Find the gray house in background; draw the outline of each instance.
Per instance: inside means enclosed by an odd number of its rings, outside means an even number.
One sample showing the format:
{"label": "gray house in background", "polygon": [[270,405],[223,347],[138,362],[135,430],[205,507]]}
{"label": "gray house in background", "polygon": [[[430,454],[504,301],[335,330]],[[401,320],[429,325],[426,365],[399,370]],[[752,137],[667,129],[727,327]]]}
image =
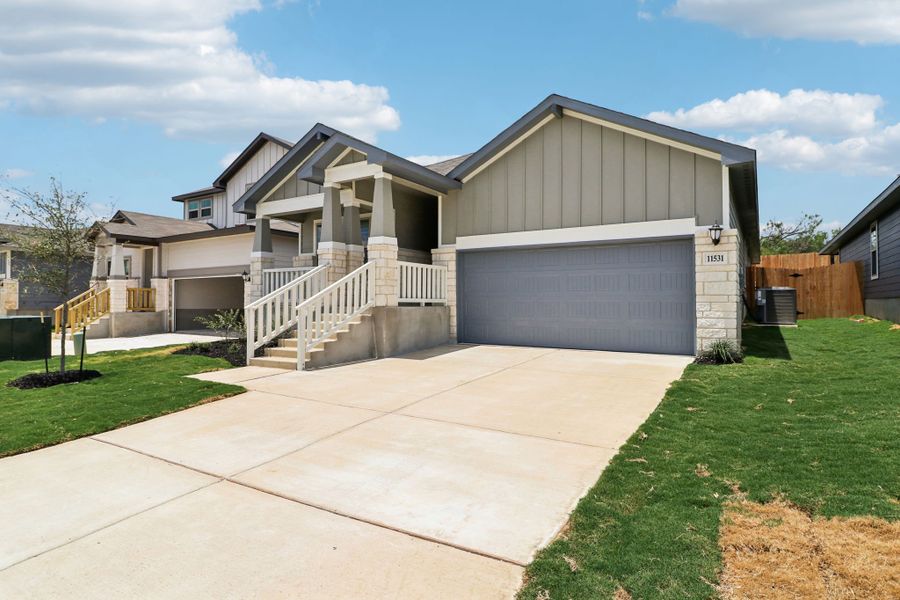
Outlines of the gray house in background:
{"label": "gray house in background", "polygon": [[[37,284],[24,281],[22,277],[32,261],[31,257],[16,248],[11,241],[12,234],[23,236],[28,234],[30,228],[9,224],[0,224],[0,316],[15,315],[38,315],[43,313],[52,318],[55,307],[61,304],[65,299],[49,292]],[[75,273],[72,288],[73,292],[79,292],[87,288],[91,273],[92,262],[90,256],[85,256]]]}
{"label": "gray house in background", "polygon": [[840,256],[841,262],[856,261],[863,265],[862,278],[866,315],[900,323],[900,176],[899,176],[828,243],[821,253]]}

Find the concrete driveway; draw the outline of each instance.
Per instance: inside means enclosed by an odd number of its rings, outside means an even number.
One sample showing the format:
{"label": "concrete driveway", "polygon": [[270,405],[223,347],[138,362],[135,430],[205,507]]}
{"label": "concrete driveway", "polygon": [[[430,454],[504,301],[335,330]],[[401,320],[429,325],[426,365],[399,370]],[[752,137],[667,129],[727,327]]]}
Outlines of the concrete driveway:
{"label": "concrete driveway", "polygon": [[0,461],[0,597],[98,597],[508,598],[517,590],[524,565],[559,532],[579,498],[590,488],[615,452],[654,409],[669,383],[680,376],[690,357],[485,346],[448,346],[412,355],[304,373],[247,367],[200,376],[244,385],[250,392],[100,435]]}

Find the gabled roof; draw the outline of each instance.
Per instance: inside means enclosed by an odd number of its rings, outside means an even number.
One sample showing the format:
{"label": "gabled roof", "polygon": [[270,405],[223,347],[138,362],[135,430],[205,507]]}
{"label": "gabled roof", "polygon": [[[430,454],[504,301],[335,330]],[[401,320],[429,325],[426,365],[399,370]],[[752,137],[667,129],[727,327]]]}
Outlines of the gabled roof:
{"label": "gabled roof", "polygon": [[474,153],[470,155],[447,175],[456,179],[462,179],[529,130],[550,114],[562,116],[564,110],[568,110],[681,143],[720,154],[725,165],[755,162],[755,150],[691,132],[660,124],[655,122],[558,95],[552,94]]}
{"label": "gabled roof", "polygon": [[33,229],[32,227],[14,224],[10,224],[0,223],[0,246],[11,243],[15,237],[24,237],[31,233]]}
{"label": "gabled roof", "polygon": [[189,200],[197,198],[205,198],[215,194],[224,192],[224,187],[208,187],[178,195],[172,197],[173,201],[183,202]]}
{"label": "gabled roof", "polygon": [[431,164],[426,166],[428,169],[436,172],[442,175],[446,175],[471,155],[471,153],[469,153],[439,162]]}
{"label": "gabled roof", "polygon": [[838,254],[841,248],[869,227],[872,221],[900,205],[900,175],[872,201],[846,226],[825,245],[820,254]]}
{"label": "gabled roof", "polygon": [[214,227],[206,223],[190,221],[168,217],[137,212],[120,210],[107,222],[98,224],[99,229],[105,232],[111,237],[118,239],[138,241],[153,241],[169,236],[213,230]]}
{"label": "gabled roof", "polygon": [[380,164],[385,172],[442,192],[459,188],[461,184],[440,173],[396,155],[318,122],[305,136],[234,203],[234,211],[255,214],[256,204],[295,171],[301,179],[320,184],[324,182],[324,169],[347,148],[352,148],[366,155],[368,164]]}
{"label": "gabled roof", "polygon": [[288,150],[294,145],[287,141],[261,131],[257,136],[235,159],[219,176],[213,183],[213,187],[224,188],[228,180],[247,162],[251,159],[253,155],[267,143],[271,142],[281,146]]}

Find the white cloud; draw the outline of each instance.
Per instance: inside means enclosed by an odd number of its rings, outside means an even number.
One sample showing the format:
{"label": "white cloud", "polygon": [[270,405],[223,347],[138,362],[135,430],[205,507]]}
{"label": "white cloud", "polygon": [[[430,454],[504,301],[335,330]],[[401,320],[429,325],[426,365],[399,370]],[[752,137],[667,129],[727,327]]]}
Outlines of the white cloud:
{"label": "white cloud", "polygon": [[0,0],[0,107],[30,114],[74,115],[93,120],[132,119],[158,124],[168,135],[213,140],[241,141],[261,130],[296,138],[318,120],[373,142],[380,132],[399,128],[399,113],[389,105],[387,89],[348,81],[318,80],[276,76],[264,55],[253,56],[242,50],[227,22],[237,14],[263,9],[259,0],[133,0],[111,3],[106,0]]}
{"label": "white cloud", "polygon": [[219,164],[224,169],[228,167],[239,155],[241,151],[234,151],[228,153],[220,159]]}
{"label": "white cloud", "polygon": [[18,168],[9,168],[4,170],[1,178],[9,180],[19,179],[29,177],[35,173],[24,169]]}
{"label": "white cloud", "polygon": [[763,126],[789,125],[796,131],[813,134],[849,134],[871,130],[877,123],[876,111],[883,107],[884,101],[879,95],[838,93],[819,90],[794,89],[784,95],[764,89],[759,89],[737,94],[725,100],[715,99],[686,110],[681,108],[673,112],[659,111],[648,114],[648,119],[681,128],[722,129],[752,131]]}
{"label": "white cloud", "polygon": [[751,90],[724,100],[716,99],[687,109],[651,112],[646,118],[673,126],[704,131],[728,140],[757,149],[759,160],[787,170],[833,170],[851,174],[893,175],[900,169],[900,124],[885,124],[879,120],[878,113],[885,103],[880,96],[797,89],[783,95],[767,90]]}
{"label": "white cloud", "polygon": [[447,155],[417,155],[404,157],[410,161],[421,165],[426,166],[441,162],[460,156],[459,154],[451,154]]}
{"label": "white cloud", "polygon": [[748,36],[761,37],[770,36],[791,39],[807,39],[835,41],[852,41],[861,44],[900,44],[900,2],[893,0],[677,0],[670,10],[673,15],[687,19],[709,23],[727,28]]}

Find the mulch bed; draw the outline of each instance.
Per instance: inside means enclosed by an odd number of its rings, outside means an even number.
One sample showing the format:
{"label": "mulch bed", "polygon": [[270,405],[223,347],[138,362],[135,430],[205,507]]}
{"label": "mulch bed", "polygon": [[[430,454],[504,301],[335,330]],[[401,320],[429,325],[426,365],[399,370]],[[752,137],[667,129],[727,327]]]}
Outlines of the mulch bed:
{"label": "mulch bed", "polygon": [[245,342],[236,340],[223,340],[205,343],[192,343],[175,351],[174,354],[195,355],[199,355],[225,359],[233,366],[241,367],[246,365]]}
{"label": "mulch bed", "polygon": [[61,384],[81,382],[97,378],[101,376],[101,372],[94,370],[70,370],[63,373],[57,371],[46,373],[34,373],[28,374],[8,382],[6,386],[22,389],[37,389],[49,387]]}

